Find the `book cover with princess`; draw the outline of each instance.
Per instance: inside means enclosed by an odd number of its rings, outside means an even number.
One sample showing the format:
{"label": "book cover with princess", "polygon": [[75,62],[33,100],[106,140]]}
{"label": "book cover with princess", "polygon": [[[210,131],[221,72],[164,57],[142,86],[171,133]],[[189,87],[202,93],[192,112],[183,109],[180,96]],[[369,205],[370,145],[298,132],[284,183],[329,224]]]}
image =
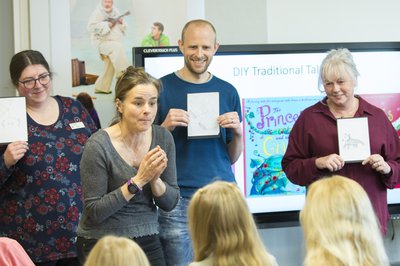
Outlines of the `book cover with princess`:
{"label": "book cover with princess", "polygon": [[321,96],[307,96],[303,97],[256,98],[243,99],[244,131],[244,147],[244,176],[245,192],[247,197],[286,195],[296,195],[305,193],[305,187],[299,186],[290,182],[281,168],[281,161],[287,146],[290,131],[302,110],[314,104],[321,99]]}

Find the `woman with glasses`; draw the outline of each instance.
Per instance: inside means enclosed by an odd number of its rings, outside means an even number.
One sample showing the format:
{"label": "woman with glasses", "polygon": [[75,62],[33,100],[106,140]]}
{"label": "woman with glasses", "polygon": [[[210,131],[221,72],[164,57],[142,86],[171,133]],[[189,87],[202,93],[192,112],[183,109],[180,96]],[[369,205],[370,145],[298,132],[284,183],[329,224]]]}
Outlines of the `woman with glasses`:
{"label": "woman with glasses", "polygon": [[14,55],[9,66],[11,79],[17,90],[19,95],[26,98],[28,141],[17,141],[0,146],[0,235],[15,239],[21,244],[36,265],[78,265],[76,246],[76,232],[82,209],[80,177],[80,160],[86,141],[97,128],[90,116],[80,103],[74,99],[60,96],[51,96],[52,90],[52,74],[48,63],[40,52],[32,50],[25,50]]}

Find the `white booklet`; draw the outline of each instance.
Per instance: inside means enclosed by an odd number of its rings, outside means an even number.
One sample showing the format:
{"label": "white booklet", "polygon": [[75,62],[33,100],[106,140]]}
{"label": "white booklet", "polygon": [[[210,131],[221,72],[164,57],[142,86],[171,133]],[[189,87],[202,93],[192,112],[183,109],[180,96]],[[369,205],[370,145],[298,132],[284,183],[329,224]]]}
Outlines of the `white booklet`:
{"label": "white booklet", "polygon": [[16,141],[28,141],[27,118],[25,97],[0,97],[0,143],[5,144],[10,143]]}
{"label": "white booklet", "polygon": [[220,128],[217,119],[219,115],[219,92],[211,92],[209,93],[191,93],[187,95],[187,109],[189,116],[190,121],[188,127],[188,138],[197,138],[214,137],[218,136],[220,132]]}
{"label": "white booklet", "polygon": [[367,158],[371,153],[370,148],[370,144],[368,122],[368,117],[358,117],[356,118],[341,118],[337,119],[338,138],[339,148],[339,154],[347,163],[356,162],[360,162]]}

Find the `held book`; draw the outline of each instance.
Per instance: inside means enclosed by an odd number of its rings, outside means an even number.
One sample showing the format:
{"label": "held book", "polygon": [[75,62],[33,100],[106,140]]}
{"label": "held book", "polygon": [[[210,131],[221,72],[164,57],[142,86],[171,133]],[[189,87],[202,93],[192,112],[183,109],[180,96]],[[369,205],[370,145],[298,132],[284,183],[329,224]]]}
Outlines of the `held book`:
{"label": "held book", "polygon": [[16,141],[28,141],[27,120],[26,108],[25,97],[1,97],[0,100],[0,144],[5,144],[10,143]]}
{"label": "held book", "polygon": [[356,118],[341,118],[337,119],[338,140],[339,148],[339,155],[348,163],[356,162],[360,162],[367,158],[371,154],[370,149],[370,143],[368,125],[368,117],[358,117]]}

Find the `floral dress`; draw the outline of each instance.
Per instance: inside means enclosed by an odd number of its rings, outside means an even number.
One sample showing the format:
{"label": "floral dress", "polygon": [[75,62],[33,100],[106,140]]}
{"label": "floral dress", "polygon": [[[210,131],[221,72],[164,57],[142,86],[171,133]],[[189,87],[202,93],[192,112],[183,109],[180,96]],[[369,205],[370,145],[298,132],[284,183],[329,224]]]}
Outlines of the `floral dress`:
{"label": "floral dress", "polygon": [[16,239],[24,248],[34,262],[44,262],[77,256],[75,247],[77,226],[82,212],[82,195],[79,169],[81,157],[86,141],[96,129],[94,122],[79,102],[70,98],[55,96],[60,109],[60,114],[57,120],[53,125],[45,126],[38,124],[28,116],[28,137],[29,149],[24,156],[11,168],[7,169],[4,162],[4,152],[7,146],[0,146],[0,235]]}

